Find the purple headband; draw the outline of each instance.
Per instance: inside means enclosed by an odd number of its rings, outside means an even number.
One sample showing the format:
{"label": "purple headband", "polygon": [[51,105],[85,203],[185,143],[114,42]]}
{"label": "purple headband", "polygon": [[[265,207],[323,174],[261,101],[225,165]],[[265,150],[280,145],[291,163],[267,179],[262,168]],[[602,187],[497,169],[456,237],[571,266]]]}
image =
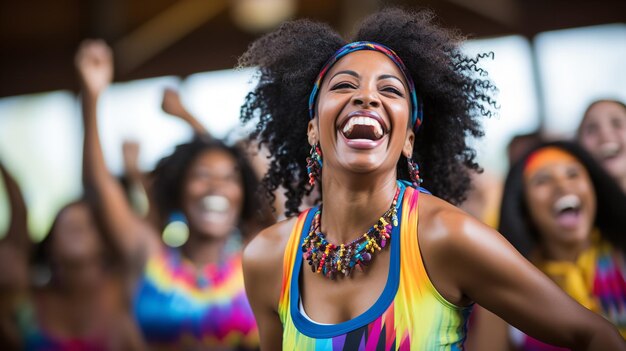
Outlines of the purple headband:
{"label": "purple headband", "polygon": [[315,102],[322,80],[329,69],[341,58],[346,55],[355,51],[364,50],[369,50],[381,52],[391,59],[400,69],[406,79],[411,99],[411,121],[415,131],[422,124],[423,116],[422,106],[419,102],[416,93],[414,83],[405,65],[398,55],[391,49],[381,44],[367,41],[360,41],[347,44],[335,52],[324,65],[317,77],[309,98],[309,115],[312,120],[315,114]]}

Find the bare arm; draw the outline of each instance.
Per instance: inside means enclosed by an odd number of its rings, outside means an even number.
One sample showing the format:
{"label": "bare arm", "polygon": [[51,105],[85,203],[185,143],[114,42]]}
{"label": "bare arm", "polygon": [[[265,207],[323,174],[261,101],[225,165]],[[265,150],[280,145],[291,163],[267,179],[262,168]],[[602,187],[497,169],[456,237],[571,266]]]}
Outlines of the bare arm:
{"label": "bare arm", "polygon": [[470,324],[466,341],[464,346],[470,351],[492,350],[493,351],[511,351],[511,346],[509,340],[509,325],[496,315],[476,304],[473,309]]}
{"label": "bare arm", "polygon": [[26,291],[28,284],[28,258],[30,249],[32,245],[28,235],[27,220],[27,209],[23,196],[17,183],[4,165],[0,161],[0,177],[3,181],[8,197],[11,216],[7,233],[0,241],[0,344],[9,349],[20,349],[20,339],[15,320],[15,309],[20,299]]}
{"label": "bare arm", "polygon": [[134,211],[144,218],[155,228],[160,228],[160,223],[153,196],[151,190],[152,186],[150,177],[142,172],[138,165],[140,146],[138,142],[128,140],[123,143],[124,168],[130,187],[130,199]]}
{"label": "bare arm", "polygon": [[282,281],[283,259],[286,242],[289,236],[293,220],[279,223],[261,232],[249,243],[244,252],[243,262],[244,278],[247,295],[258,325],[261,345],[261,350],[282,350],[282,337],[283,329],[278,312],[278,304]]}
{"label": "bare arm", "polygon": [[207,129],[185,108],[181,101],[179,93],[173,89],[168,88],[164,90],[162,103],[162,107],[163,111],[169,114],[177,117],[189,124],[193,129],[195,134],[211,137],[211,136]]}
{"label": "bare arm", "polygon": [[25,201],[18,184],[2,163],[0,161],[0,171],[8,197],[11,215],[8,230],[5,237],[2,239],[3,243],[10,243],[18,250],[26,254],[31,246],[31,242],[28,236],[27,219],[27,209]]}
{"label": "bare arm", "polygon": [[113,65],[111,51],[103,41],[86,41],[80,47],[77,53],[75,61],[82,88],[81,100],[82,104],[82,114],[84,126],[83,181],[86,193],[94,205],[107,233],[112,236],[116,243],[129,259],[143,256],[141,251],[144,247],[148,250],[156,250],[158,246],[158,237],[151,228],[134,213],[119,182],[111,174],[106,166],[100,142],[97,121],[97,105],[100,95],[108,86],[111,82],[113,73]]}
{"label": "bare arm", "polygon": [[542,341],[576,350],[626,350],[626,345],[614,326],[605,319],[581,306],[567,295],[546,276],[537,269],[514,249],[500,234],[485,225],[461,212],[454,210],[438,216],[432,228],[435,232],[428,244],[433,253],[429,255],[430,266],[437,265],[443,275],[449,276],[462,294],[499,316],[513,326]]}

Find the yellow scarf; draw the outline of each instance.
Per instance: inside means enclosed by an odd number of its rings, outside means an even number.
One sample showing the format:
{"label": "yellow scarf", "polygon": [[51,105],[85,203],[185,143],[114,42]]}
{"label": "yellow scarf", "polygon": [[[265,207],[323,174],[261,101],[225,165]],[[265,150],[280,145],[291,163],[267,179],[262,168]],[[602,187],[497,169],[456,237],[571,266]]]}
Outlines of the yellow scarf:
{"label": "yellow scarf", "polygon": [[597,299],[592,295],[598,251],[598,245],[593,245],[582,253],[581,253],[575,262],[563,261],[542,261],[537,264],[537,267],[546,274],[570,296],[588,309],[597,313],[601,313]]}

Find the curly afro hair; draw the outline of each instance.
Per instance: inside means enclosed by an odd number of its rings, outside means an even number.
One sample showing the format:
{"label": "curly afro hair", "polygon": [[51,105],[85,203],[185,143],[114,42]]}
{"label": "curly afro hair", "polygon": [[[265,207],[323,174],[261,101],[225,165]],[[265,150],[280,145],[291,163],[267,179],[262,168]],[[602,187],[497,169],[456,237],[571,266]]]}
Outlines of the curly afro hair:
{"label": "curly afro hair", "polygon": [[557,141],[541,143],[530,150],[512,166],[506,178],[501,204],[499,231],[519,252],[528,257],[540,242],[540,233],[533,219],[531,218],[524,192],[524,182],[523,175],[525,166],[529,157],[538,150],[548,147],[556,147],[575,157],[586,169],[592,182],[596,197],[596,216],[593,224],[600,230],[602,237],[619,249],[626,252],[626,238],[623,234],[626,223],[626,216],[623,215],[623,211],[626,206],[626,196],[605,170],[581,146],[573,142]]}
{"label": "curly afro hair", "polygon": [[153,179],[152,190],[155,204],[162,225],[164,226],[172,213],[181,209],[181,197],[185,176],[194,161],[204,152],[213,150],[222,151],[232,156],[235,160],[241,175],[244,197],[241,215],[241,227],[244,237],[255,234],[251,232],[259,225],[263,226],[267,225],[269,220],[266,216],[268,211],[264,211],[264,205],[259,199],[256,193],[259,185],[258,180],[244,152],[237,147],[227,145],[219,140],[197,134],[191,141],[177,146],[172,154],[161,159],[156,166],[152,174]]}
{"label": "curly afro hair", "polygon": [[[415,83],[416,92],[423,104],[424,120],[415,137],[413,159],[419,163],[424,184],[432,193],[454,204],[462,202],[470,185],[470,171],[482,171],[475,161],[476,152],[466,143],[466,137],[479,137],[483,135],[479,118],[492,115],[491,109],[497,107],[491,96],[497,88],[484,77],[487,73],[477,66],[479,59],[489,55],[470,58],[461,53],[459,46],[463,39],[459,34],[439,27],[434,22],[434,14],[428,11],[412,12],[392,8],[381,11],[365,19],[351,41],[370,41],[382,44],[394,50],[402,59]],[[304,195],[310,193],[305,161],[310,149],[307,138],[308,110],[308,98],[317,75],[327,60],[347,42],[327,25],[305,20],[284,23],[279,29],[262,37],[253,43],[239,60],[239,67],[258,67],[258,82],[254,90],[248,94],[241,109],[242,122],[259,121],[251,137],[266,145],[272,156],[269,170],[262,180],[266,193],[273,200],[273,193],[280,185],[286,189],[286,216],[296,215]],[[398,178],[410,180],[406,161],[402,155],[397,167]]]}

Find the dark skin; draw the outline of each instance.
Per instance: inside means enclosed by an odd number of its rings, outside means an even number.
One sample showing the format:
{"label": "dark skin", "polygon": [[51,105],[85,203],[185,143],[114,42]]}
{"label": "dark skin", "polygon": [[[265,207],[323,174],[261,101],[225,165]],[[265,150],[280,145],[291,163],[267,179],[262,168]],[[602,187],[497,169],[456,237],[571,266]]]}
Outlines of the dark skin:
{"label": "dark skin", "polygon": [[[596,199],[593,184],[584,166],[579,161],[565,159],[553,161],[525,176],[524,185],[526,201],[532,221],[539,230],[541,239],[534,256],[543,260],[567,262],[575,262],[582,252],[590,246],[596,212]],[[477,330],[473,331],[476,350],[487,349],[507,350],[512,346],[508,336],[508,326],[501,318],[481,308],[477,314]],[[574,196],[580,200],[579,211],[579,218],[575,226],[564,226],[560,224],[554,214],[553,208],[556,201],[565,196]]]}
{"label": "dark skin", "polygon": [[[86,186],[99,200],[98,215],[106,219],[107,231],[120,246],[127,257],[134,260],[136,269],[140,271],[146,258],[158,252],[163,246],[158,231],[146,221],[135,214],[128,202],[121,186],[106,168],[98,134],[96,108],[99,97],[112,80],[113,64],[110,50],[102,41],[87,41],[80,47],[76,59],[76,63],[83,88],[82,100],[83,104],[83,119],[85,124],[84,155],[85,170],[83,177]],[[183,209],[195,207],[193,201],[213,188],[223,188],[224,182],[240,184],[234,160],[223,152],[217,151],[209,151],[199,156],[188,173],[183,196]],[[200,267],[209,262],[217,259],[227,238],[221,234],[226,231],[220,227],[219,233],[208,233],[212,230],[206,224],[190,221],[190,240],[182,249],[193,262]],[[223,161],[221,169],[226,171],[211,173],[206,182],[198,181],[198,177],[204,177],[203,170],[209,168],[212,161],[207,159],[216,157]],[[231,200],[236,208],[241,208],[240,186],[223,195]]]}
{"label": "dark skin", "polygon": [[4,167],[0,165],[8,195],[12,214],[8,233],[0,242],[1,258],[5,260],[2,283],[0,340],[1,344],[8,349],[20,349],[22,340],[15,324],[17,309],[25,303],[32,305],[36,314],[38,327],[46,331],[46,336],[58,339],[81,338],[88,340],[99,337],[107,349],[124,350],[143,350],[143,344],[131,320],[122,297],[122,283],[120,277],[105,268],[102,256],[103,246],[99,239],[93,220],[85,203],[77,203],[67,207],[59,213],[55,229],[51,234],[51,241],[48,254],[52,262],[52,270],[53,279],[43,287],[31,287],[28,281],[29,275],[28,259],[31,245],[28,235],[26,220],[26,206],[17,183]]}
{"label": "dark skin", "polygon": [[6,345],[10,347],[18,348],[19,342],[19,336],[13,318],[13,311],[16,304],[27,288],[27,266],[27,261],[31,244],[28,236],[26,204],[18,184],[2,162],[0,162],[0,176],[7,194],[11,213],[7,232],[0,242],[0,266],[1,272],[0,277],[0,344]]}
{"label": "dark skin", "polygon": [[[359,51],[345,56],[330,69],[320,88],[316,116],[309,125],[308,135],[310,145],[319,142],[324,155],[322,229],[331,243],[348,242],[367,230],[390,205],[395,190],[396,164],[401,154],[411,155],[414,135],[408,121],[410,108],[405,79],[392,61],[378,52]],[[517,252],[499,233],[446,202],[434,196],[420,194],[418,238],[423,258],[430,280],[443,297],[455,305],[464,306],[475,301],[531,335],[561,345],[580,350],[625,349],[621,337],[608,322],[577,304]],[[291,219],[272,226],[259,234],[248,246],[244,254],[244,273],[249,298],[257,319],[263,351],[279,349],[282,344],[282,328],[277,311],[282,275],[284,249],[296,219]],[[389,267],[389,250],[378,254],[364,272],[356,272],[350,278],[331,281],[304,268],[301,291],[305,311],[314,321],[322,323],[339,323],[360,315],[376,302],[386,281]],[[364,110],[378,114],[388,130],[378,143],[358,145],[345,139],[341,131],[341,124],[350,113]]]}
{"label": "dark skin", "polygon": [[[100,217],[105,226],[106,232],[120,248],[125,259],[129,262],[131,270],[130,279],[132,288],[142,273],[147,260],[165,249],[159,230],[145,219],[136,214],[128,201],[121,185],[106,167],[100,142],[97,123],[97,103],[102,93],[112,82],[113,64],[110,48],[102,41],[86,41],[81,45],[76,56],[76,64],[82,86],[82,101],[84,129],[84,166],[83,181],[88,193],[95,199],[96,215]],[[240,217],[243,204],[243,187],[242,178],[236,161],[233,156],[222,150],[209,150],[199,154],[186,171],[181,197],[181,204],[178,204],[188,220],[189,238],[181,248],[183,256],[188,259],[199,272],[208,264],[218,262],[222,257],[228,238]],[[204,213],[203,200],[207,195],[218,196],[228,200],[229,205],[225,214]]]}
{"label": "dark skin", "polygon": [[211,135],[208,131],[185,107],[182,102],[178,91],[168,88],[163,91],[162,107],[163,111],[184,121],[192,127],[194,133],[202,135]]}

